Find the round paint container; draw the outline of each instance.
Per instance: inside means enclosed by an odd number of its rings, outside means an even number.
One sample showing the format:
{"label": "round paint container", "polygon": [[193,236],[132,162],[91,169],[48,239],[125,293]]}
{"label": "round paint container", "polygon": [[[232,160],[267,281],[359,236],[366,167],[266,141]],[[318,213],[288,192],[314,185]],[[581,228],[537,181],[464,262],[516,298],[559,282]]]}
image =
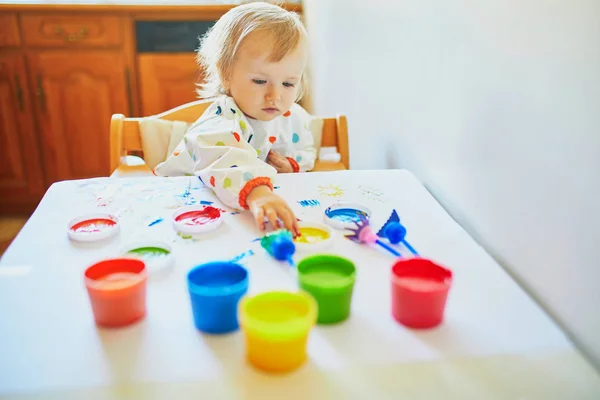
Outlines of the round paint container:
{"label": "round paint container", "polygon": [[317,251],[328,247],[333,243],[334,233],[333,229],[327,225],[300,221],[298,224],[301,235],[294,239],[295,246],[298,251]]}
{"label": "round paint container", "polygon": [[393,265],[391,277],[392,299],[392,315],[399,323],[412,328],[433,328],[442,322],[449,289],[452,282],[452,272],[445,268],[429,260],[421,258],[401,259]]}
{"label": "round paint container", "polygon": [[163,270],[169,267],[173,264],[173,260],[172,247],[167,243],[156,241],[150,241],[146,242],[138,242],[130,244],[123,249],[123,255],[126,257],[133,257],[142,259],[145,263],[149,273],[155,273]]}
{"label": "round paint container", "polygon": [[221,210],[212,206],[189,206],[178,209],[174,214],[172,222],[175,230],[184,235],[188,235],[193,236],[214,230],[222,223],[223,217]]}
{"label": "round paint container", "polygon": [[144,317],[146,313],[146,283],[147,279],[145,265],[142,260],[133,258],[114,258],[98,262],[86,269],[84,276],[87,289],[96,323],[101,326],[116,327],[128,325]]}
{"label": "round paint container", "polygon": [[103,240],[113,236],[119,232],[120,226],[117,217],[113,215],[100,213],[98,214],[92,214],[76,218],[70,221],[68,225],[68,235],[71,240],[82,242],[90,242]]}
{"label": "round paint container", "polygon": [[314,299],[310,294],[303,292],[296,293],[281,291],[264,292],[251,297],[244,297],[240,303],[239,315],[241,327],[245,334],[246,356],[250,363],[259,369],[271,372],[286,372],[296,369],[304,363],[307,357],[306,347],[309,334],[316,321],[317,305]]}
{"label": "round paint container", "polygon": [[195,327],[199,330],[206,333],[217,334],[232,332],[239,328],[237,313],[239,300],[248,290],[248,271],[238,264],[226,261],[218,261],[199,265],[192,269],[187,276],[187,281]]}
{"label": "round paint container", "polygon": [[343,230],[356,227],[355,223],[360,221],[362,217],[368,219],[371,217],[371,211],[367,208],[358,204],[344,203],[339,203],[329,206],[324,212],[324,218],[326,223],[336,229]]}
{"label": "round paint container", "polygon": [[318,305],[318,314],[317,323],[322,324],[329,324],[344,321],[350,314],[352,296],[356,273],[355,265],[348,259],[332,255],[316,255],[302,259],[297,265],[299,286],[314,297]]}

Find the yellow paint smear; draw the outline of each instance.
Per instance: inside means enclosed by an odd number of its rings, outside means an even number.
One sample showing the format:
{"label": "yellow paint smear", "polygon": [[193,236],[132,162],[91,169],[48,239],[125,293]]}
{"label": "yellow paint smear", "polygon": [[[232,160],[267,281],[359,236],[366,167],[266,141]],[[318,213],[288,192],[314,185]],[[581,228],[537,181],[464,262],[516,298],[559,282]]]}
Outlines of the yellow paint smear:
{"label": "yellow paint smear", "polygon": [[326,231],[317,228],[309,227],[301,227],[300,230],[301,235],[294,240],[298,243],[313,244],[324,241],[330,238],[330,234]]}

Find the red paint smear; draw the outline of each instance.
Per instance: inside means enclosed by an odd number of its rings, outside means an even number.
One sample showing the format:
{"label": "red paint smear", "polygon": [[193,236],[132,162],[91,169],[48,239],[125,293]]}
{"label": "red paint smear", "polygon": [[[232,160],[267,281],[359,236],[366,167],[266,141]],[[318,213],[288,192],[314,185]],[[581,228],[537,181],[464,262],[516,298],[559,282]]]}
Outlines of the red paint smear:
{"label": "red paint smear", "polygon": [[182,222],[186,225],[201,225],[212,222],[217,219],[221,217],[221,211],[217,208],[210,206],[203,208],[205,209],[186,212],[176,217],[175,220],[178,222]]}
{"label": "red paint smear", "polygon": [[91,219],[82,221],[72,226],[71,230],[78,233],[90,233],[99,232],[104,230],[108,228],[112,228],[117,223],[111,219],[101,218],[97,219]]}

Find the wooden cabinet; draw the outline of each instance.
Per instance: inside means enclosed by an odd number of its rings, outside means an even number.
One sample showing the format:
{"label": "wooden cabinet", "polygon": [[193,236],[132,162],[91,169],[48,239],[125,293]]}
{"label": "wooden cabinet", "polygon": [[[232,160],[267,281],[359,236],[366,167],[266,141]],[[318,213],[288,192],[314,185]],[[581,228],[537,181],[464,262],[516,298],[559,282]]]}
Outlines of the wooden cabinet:
{"label": "wooden cabinet", "polygon": [[24,57],[21,53],[2,53],[0,57],[0,209],[6,212],[19,212],[33,208],[41,198],[45,189],[42,171],[43,160],[40,156],[36,130],[34,128],[29,86],[28,85]]}
{"label": "wooden cabinet", "polygon": [[35,88],[36,98],[36,118],[44,155],[46,175],[50,182],[62,180],[106,176],[110,175],[109,164],[109,136],[110,116],[115,113],[130,113],[131,101],[128,91],[128,71],[121,51],[81,50],[76,53],[66,50],[48,50],[28,53],[28,61],[30,72],[30,84]]}
{"label": "wooden cabinet", "polygon": [[196,84],[201,81],[200,71],[195,61],[195,53],[152,53],[150,54],[142,54],[137,57],[138,63],[138,80],[143,116],[154,115],[175,107],[198,99],[196,91]]}

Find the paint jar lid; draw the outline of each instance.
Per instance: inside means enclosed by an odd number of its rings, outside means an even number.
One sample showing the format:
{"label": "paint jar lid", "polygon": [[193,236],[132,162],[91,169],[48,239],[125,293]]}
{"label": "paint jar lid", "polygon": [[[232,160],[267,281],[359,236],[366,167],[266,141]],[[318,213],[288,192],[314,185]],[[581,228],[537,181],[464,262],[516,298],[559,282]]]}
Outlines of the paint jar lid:
{"label": "paint jar lid", "polygon": [[130,243],[124,247],[122,252],[124,257],[128,257],[139,258],[145,262],[148,273],[153,274],[169,268],[173,265],[174,260],[172,247],[165,242],[148,240]]}
{"label": "paint jar lid", "polygon": [[194,205],[180,208],[173,215],[172,221],[174,229],[178,232],[184,235],[195,235],[211,231],[217,228],[222,223],[223,217],[223,211],[218,208],[211,206],[202,206]]}
{"label": "paint jar lid", "polygon": [[103,240],[116,235],[119,231],[120,227],[119,222],[117,217],[111,214],[99,213],[82,216],[74,219],[69,222],[67,232],[70,239],[75,241],[84,242],[93,242]]}
{"label": "paint jar lid", "polygon": [[332,245],[335,234],[334,230],[328,225],[303,221],[299,221],[298,225],[302,235],[294,239],[294,242],[298,251],[307,252],[322,250]]}
{"label": "paint jar lid", "polygon": [[352,203],[336,203],[324,210],[324,219],[326,223],[336,229],[341,230],[356,228],[355,222],[359,222],[361,217],[368,219],[371,217],[371,210],[364,206]]}

